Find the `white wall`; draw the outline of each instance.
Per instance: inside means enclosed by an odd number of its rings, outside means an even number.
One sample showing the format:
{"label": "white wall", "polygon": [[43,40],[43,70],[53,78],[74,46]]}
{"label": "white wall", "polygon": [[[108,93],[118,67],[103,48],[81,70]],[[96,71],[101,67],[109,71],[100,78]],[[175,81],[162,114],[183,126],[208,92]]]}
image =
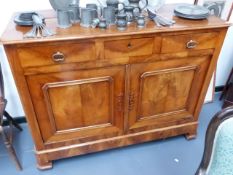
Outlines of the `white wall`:
{"label": "white wall", "polygon": [[[0,6],[0,35],[4,30],[9,20],[14,12],[21,11],[28,11],[46,9],[51,9],[51,7],[48,0],[10,0],[8,1],[3,1]],[[8,100],[7,110],[14,116],[23,116],[24,114],[18,95],[11,73],[7,60],[1,46],[0,47],[0,59],[2,64],[5,81],[6,96]],[[233,48],[232,44],[233,38],[233,28],[231,27],[229,31],[221,53],[218,65],[216,81],[216,86],[224,85],[228,75],[233,65]],[[183,0],[167,0],[168,3],[173,3],[184,2]],[[96,1],[94,0],[81,0],[82,7],[85,3]],[[191,0],[184,1],[190,3],[193,1]],[[233,22],[233,16],[230,21]]]}
{"label": "white wall", "polygon": [[[220,54],[217,67],[216,78],[215,86],[220,86],[225,85],[226,82],[229,74],[233,66],[233,43],[232,45],[233,37],[233,27],[230,27],[226,36],[225,41],[222,48],[221,54]],[[229,10],[230,12],[231,5],[233,2],[233,0],[226,0],[225,6],[222,13],[222,19],[227,19],[228,15]],[[233,23],[233,13],[229,21],[232,23]],[[205,0],[199,0],[199,4],[203,4],[203,1]],[[207,0],[210,1],[217,1],[215,0]]]}
{"label": "white wall", "polygon": [[[0,6],[0,36],[5,29],[13,13],[19,11],[30,11],[36,9],[36,10],[45,9],[51,9],[50,5],[49,0],[10,0],[6,1],[2,1],[2,2]],[[4,78],[6,99],[7,98],[8,99],[8,103],[6,109],[12,116],[24,116],[24,112],[22,108],[16,88],[12,75],[10,70],[9,65],[2,47],[0,44],[0,59],[2,66]]]}
{"label": "white wall", "polygon": [[0,11],[0,33],[2,33],[5,28],[5,27],[9,21],[9,20],[14,12],[23,11],[28,11],[44,9],[51,9],[51,7],[49,1],[50,0],[1,0]]}
{"label": "white wall", "polygon": [[[233,42],[232,44],[233,38],[233,27],[230,27],[226,36],[219,59],[217,67],[216,82],[216,86],[220,86],[225,85],[226,82],[229,74],[231,70],[233,67]],[[232,14],[230,21],[232,24],[233,22],[233,16]]]}
{"label": "white wall", "polygon": [[0,48],[0,60],[2,68],[4,80],[5,94],[8,101],[8,103],[6,107],[6,110],[13,116],[24,116],[24,112],[21,105],[15,84],[10,70],[9,65],[6,58],[5,54],[3,51],[3,49],[1,45]]}

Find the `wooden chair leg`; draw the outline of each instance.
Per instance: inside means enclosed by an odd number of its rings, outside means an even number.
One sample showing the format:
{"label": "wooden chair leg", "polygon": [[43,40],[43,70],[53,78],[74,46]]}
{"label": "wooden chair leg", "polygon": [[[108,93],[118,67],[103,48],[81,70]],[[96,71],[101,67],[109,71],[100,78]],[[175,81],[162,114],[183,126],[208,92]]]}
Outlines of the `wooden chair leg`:
{"label": "wooden chair leg", "polygon": [[18,170],[22,170],[22,167],[18,159],[15,151],[12,144],[9,139],[5,132],[4,131],[3,127],[1,125],[0,127],[0,134],[1,134],[5,145],[8,151],[11,158],[15,163]]}
{"label": "wooden chair leg", "polygon": [[22,131],[23,129],[22,128],[13,118],[7,111],[4,111],[3,115],[7,118],[7,120],[12,122],[12,123],[18,130]]}

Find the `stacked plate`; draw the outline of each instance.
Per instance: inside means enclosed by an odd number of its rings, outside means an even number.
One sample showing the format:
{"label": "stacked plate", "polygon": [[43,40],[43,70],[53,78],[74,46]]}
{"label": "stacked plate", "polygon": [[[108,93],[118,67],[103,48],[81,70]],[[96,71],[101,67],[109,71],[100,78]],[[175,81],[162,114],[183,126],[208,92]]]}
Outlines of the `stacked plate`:
{"label": "stacked plate", "polygon": [[34,22],[33,21],[32,16],[35,15],[39,16],[44,22],[44,17],[43,17],[37,13],[35,12],[24,12],[19,14],[14,18],[14,22],[18,25],[25,26],[32,26]]}
{"label": "stacked plate", "polygon": [[209,10],[205,7],[197,5],[186,4],[183,4],[176,6],[174,10],[174,12],[176,16],[188,19],[206,19],[209,15]]}

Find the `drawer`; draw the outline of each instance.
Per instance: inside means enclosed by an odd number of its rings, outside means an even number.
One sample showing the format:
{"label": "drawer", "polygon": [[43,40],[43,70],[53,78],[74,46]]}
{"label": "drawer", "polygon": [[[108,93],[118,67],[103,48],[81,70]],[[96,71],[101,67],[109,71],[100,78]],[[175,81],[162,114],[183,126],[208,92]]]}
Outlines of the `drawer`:
{"label": "drawer", "polygon": [[120,58],[135,56],[143,56],[150,55],[153,53],[154,43],[154,39],[152,36],[151,38],[147,38],[129,39],[113,40],[104,42],[104,46],[105,52],[104,50],[105,59],[109,59]]}
{"label": "drawer", "polygon": [[162,38],[162,42],[161,53],[166,53],[179,52],[193,50],[210,49],[215,48],[215,46],[217,42],[218,36],[218,32],[212,32],[208,33],[190,34],[181,35],[165,36]]}
{"label": "drawer", "polygon": [[53,65],[57,64],[61,64],[78,62],[82,62],[94,60],[96,59],[95,54],[95,43],[93,42],[68,43],[67,43],[66,42],[62,43],[58,43],[53,45],[43,44],[38,45],[29,47],[19,47],[17,50],[20,61],[23,68],[39,66]]}

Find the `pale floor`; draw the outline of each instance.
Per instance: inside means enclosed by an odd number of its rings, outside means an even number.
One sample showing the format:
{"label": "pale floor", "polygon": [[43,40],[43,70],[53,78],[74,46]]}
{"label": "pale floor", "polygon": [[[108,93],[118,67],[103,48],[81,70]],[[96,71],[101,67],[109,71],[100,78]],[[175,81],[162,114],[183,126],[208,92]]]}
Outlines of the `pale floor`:
{"label": "pale floor", "polygon": [[55,161],[51,170],[41,171],[36,168],[35,158],[33,154],[33,145],[31,137],[29,133],[27,124],[21,124],[25,131],[15,134],[15,144],[14,144],[23,167],[23,171],[17,171],[13,163],[10,159],[0,139],[0,175],[13,175],[17,174],[21,175],[194,175],[195,172],[200,162],[203,153],[205,132],[208,124],[213,115],[221,109],[221,103],[218,99],[220,94],[217,94],[214,103],[205,104],[202,109],[200,116],[200,120],[198,130],[198,135],[196,139],[188,141],[182,136],[136,145],[102,152]]}

